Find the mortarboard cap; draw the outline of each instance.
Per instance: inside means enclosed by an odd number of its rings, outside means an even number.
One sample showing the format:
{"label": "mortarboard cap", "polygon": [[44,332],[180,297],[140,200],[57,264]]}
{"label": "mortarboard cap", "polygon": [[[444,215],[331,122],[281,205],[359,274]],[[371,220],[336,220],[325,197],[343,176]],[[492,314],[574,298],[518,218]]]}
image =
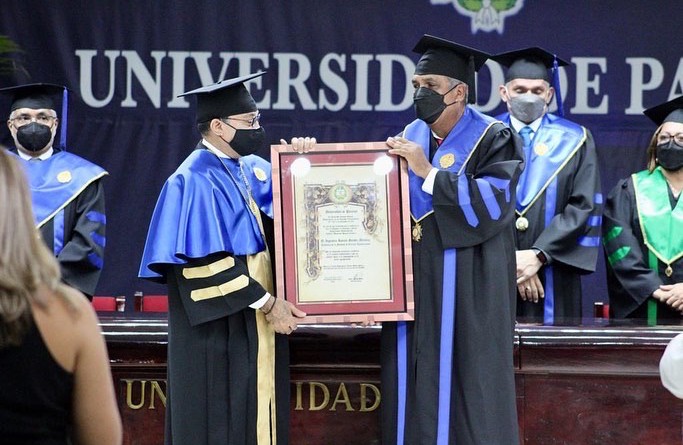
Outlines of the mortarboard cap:
{"label": "mortarboard cap", "polygon": [[61,110],[61,114],[57,115],[61,118],[60,141],[60,146],[66,150],[67,131],[68,103],[68,89],[66,86],[48,83],[33,83],[10,87],[0,88],[0,94],[8,95],[12,97],[12,102],[10,108],[10,113],[17,109],[23,108],[36,109],[51,109],[57,111],[55,98],[62,95]]}
{"label": "mortarboard cap", "polygon": [[251,112],[257,110],[255,102],[243,82],[259,77],[267,72],[264,71],[230,79],[226,79],[211,85],[192,90],[179,95],[179,97],[192,95],[196,96],[197,103],[196,110],[196,123],[206,122],[212,119],[225,117],[233,115]]}
{"label": "mortarboard cap", "polygon": [[8,95],[12,97],[12,103],[10,108],[10,112],[20,108],[41,109],[51,109],[56,110],[54,97],[63,94],[66,87],[59,85],[47,83],[35,83],[3,88],[0,88],[0,93]]}
{"label": "mortarboard cap", "polygon": [[416,75],[434,74],[447,76],[465,82],[468,86],[469,94],[468,103],[476,103],[475,82],[475,74],[483,65],[489,57],[488,53],[437,37],[425,34],[412,50],[422,55],[417,64],[415,70]]}
{"label": "mortarboard cap", "polygon": [[515,79],[542,79],[550,83],[551,79],[547,70],[569,65],[570,63],[556,56],[556,55],[538,47],[527,48],[501,53],[491,57],[491,59],[508,68],[505,78],[505,82]]}
{"label": "mortarboard cap", "polygon": [[[568,65],[570,63],[556,56],[556,55],[538,47],[530,47],[498,54],[491,57],[491,59],[508,68],[505,77],[505,83],[509,82],[514,79],[542,79],[553,85],[555,92],[555,97],[557,104],[557,112],[560,116],[564,116],[563,105],[560,86],[559,67]],[[552,70],[552,80],[547,70]]]}
{"label": "mortarboard cap", "polygon": [[679,96],[679,97],[659,105],[644,110],[644,114],[652,120],[655,124],[659,126],[666,122],[672,122],[683,123],[683,96]]}

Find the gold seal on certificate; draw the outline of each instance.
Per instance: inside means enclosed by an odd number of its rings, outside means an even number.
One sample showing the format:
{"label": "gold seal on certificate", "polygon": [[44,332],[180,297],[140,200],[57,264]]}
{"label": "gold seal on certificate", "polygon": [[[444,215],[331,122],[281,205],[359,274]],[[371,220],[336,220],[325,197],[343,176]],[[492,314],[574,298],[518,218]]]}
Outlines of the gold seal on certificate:
{"label": "gold seal on certificate", "polygon": [[525,217],[521,216],[520,216],[516,221],[515,225],[517,229],[518,230],[522,232],[527,230],[529,226],[529,222],[528,221]]}

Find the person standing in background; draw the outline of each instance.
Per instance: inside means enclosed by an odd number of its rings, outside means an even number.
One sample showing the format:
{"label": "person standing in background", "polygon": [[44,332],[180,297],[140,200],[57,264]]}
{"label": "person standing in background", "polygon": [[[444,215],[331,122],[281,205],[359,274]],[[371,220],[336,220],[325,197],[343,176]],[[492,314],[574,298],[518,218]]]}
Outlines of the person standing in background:
{"label": "person standing in background", "polygon": [[[497,117],[512,128],[524,140],[525,166],[517,187],[516,202],[516,248],[518,303],[517,314],[520,319],[548,324],[568,322],[574,323],[582,317],[582,300],[581,275],[595,272],[600,245],[600,232],[603,197],[601,191],[598,161],[594,140],[589,130],[564,118],[559,93],[552,85],[548,70],[556,71],[568,63],[537,46],[495,55],[492,59],[507,67],[504,85],[499,86],[499,94],[509,110]],[[554,95],[557,99],[559,115],[549,113],[549,107]]]}
{"label": "person standing in background", "polygon": [[[0,89],[0,93],[13,97],[7,122],[15,146],[10,151],[18,156],[27,171],[36,224],[45,243],[58,259],[63,281],[76,288],[90,298],[94,295],[104,263],[105,234],[106,222],[104,190],[101,179],[108,174],[105,170],[89,161],[66,151],[67,88],[59,85],[38,83]],[[57,115],[54,97],[62,95],[61,144],[55,145],[55,139],[60,121]]]}
{"label": "person standing in background", "polygon": [[680,198],[683,187],[683,95],[647,110],[643,113],[658,126],[653,135],[647,149],[647,169],[633,174],[620,182],[611,190],[606,202],[604,217],[603,239],[607,264],[607,279],[611,316],[618,318],[636,318],[648,320],[649,324],[670,323],[679,323],[682,317],[683,306],[683,205]]}

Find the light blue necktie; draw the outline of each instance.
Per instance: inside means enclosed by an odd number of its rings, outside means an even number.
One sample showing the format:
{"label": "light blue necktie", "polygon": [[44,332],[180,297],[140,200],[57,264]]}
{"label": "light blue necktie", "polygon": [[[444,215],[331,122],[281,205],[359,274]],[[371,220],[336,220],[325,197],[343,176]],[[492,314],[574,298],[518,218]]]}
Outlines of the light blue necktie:
{"label": "light blue necktie", "polygon": [[517,208],[520,210],[519,204],[523,196],[525,196],[526,183],[526,179],[529,174],[531,161],[532,147],[531,135],[533,131],[530,126],[525,126],[519,130],[519,134],[523,140],[524,144],[524,160],[525,164],[524,169],[520,177],[517,189]]}
{"label": "light blue necktie", "polygon": [[531,141],[531,135],[532,131],[531,127],[527,126],[524,127],[519,130],[519,134],[522,138],[524,143],[524,148],[525,156],[527,159],[530,157]]}

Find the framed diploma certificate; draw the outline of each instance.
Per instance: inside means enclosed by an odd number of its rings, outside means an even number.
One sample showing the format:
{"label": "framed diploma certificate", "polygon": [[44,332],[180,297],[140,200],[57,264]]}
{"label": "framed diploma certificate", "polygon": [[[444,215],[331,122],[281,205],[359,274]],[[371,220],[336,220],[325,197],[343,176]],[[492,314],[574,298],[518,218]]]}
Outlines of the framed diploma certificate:
{"label": "framed diploma certificate", "polygon": [[314,150],[305,154],[295,153],[289,146],[271,145],[271,160],[273,168],[273,191],[277,296],[285,298],[307,313],[304,323],[347,323],[351,322],[413,320],[414,311],[413,284],[407,164],[402,158],[388,155],[385,142],[360,143],[317,144]]}

